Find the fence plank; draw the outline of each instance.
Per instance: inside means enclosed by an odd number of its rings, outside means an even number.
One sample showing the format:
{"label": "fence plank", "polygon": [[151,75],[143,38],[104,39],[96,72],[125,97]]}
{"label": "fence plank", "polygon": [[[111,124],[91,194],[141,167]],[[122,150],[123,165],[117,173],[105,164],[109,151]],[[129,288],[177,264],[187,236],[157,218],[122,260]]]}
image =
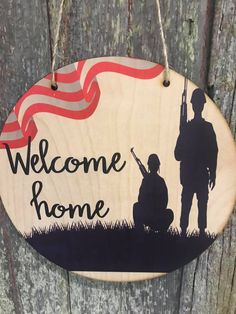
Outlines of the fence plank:
{"label": "fence plank", "polygon": [[[234,313],[236,308],[235,277],[236,237],[235,227],[236,225],[236,216],[235,210],[224,232],[200,258],[189,265],[184,270],[182,283],[180,313]],[[212,37],[208,79],[208,90],[211,96],[219,106],[221,110],[230,124],[232,130],[235,134],[235,111],[236,107],[235,96],[235,61],[234,54],[236,41],[234,36],[235,22],[235,5],[234,1],[227,1],[221,0],[216,2],[215,9],[215,15],[212,33]]]}
{"label": "fence plank", "polygon": [[[70,305],[68,298],[68,278],[66,272],[46,261],[46,259],[38,255],[19,235],[9,220],[3,208],[2,203],[0,206],[0,313],[61,313],[69,313]],[[10,110],[19,98],[33,83],[37,81],[49,71],[50,65],[50,61],[47,10],[46,1],[36,0],[29,1],[25,0],[16,1],[2,0],[0,6],[0,28],[1,40],[0,44],[1,48],[0,63],[0,84],[1,88],[0,101],[1,105],[0,110],[0,121],[2,126]]]}

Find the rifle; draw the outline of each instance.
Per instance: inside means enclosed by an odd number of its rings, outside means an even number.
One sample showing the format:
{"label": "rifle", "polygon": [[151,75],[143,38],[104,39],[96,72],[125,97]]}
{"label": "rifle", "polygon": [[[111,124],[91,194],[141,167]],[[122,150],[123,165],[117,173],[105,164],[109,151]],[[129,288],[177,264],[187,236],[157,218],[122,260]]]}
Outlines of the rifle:
{"label": "rifle", "polygon": [[180,133],[186,125],[187,123],[187,88],[188,82],[187,78],[185,78],[184,83],[184,89],[182,95],[182,100],[180,114]]}
{"label": "rifle", "polygon": [[145,167],[142,163],[139,158],[137,158],[136,154],[134,152],[134,148],[131,148],[131,153],[137,163],[139,167],[139,169],[141,173],[143,176],[144,178],[148,173]]}

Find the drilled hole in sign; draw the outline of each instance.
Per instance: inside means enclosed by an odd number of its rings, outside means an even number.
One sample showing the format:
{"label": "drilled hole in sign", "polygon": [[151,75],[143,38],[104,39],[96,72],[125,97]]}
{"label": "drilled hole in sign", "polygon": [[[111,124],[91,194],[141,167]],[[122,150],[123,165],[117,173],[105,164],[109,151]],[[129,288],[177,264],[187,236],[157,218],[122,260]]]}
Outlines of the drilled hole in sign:
{"label": "drilled hole in sign", "polygon": [[170,86],[170,81],[168,80],[164,80],[163,82],[163,86],[166,87]]}
{"label": "drilled hole in sign", "polygon": [[51,89],[55,91],[59,88],[58,87],[57,83],[52,83],[51,85]]}

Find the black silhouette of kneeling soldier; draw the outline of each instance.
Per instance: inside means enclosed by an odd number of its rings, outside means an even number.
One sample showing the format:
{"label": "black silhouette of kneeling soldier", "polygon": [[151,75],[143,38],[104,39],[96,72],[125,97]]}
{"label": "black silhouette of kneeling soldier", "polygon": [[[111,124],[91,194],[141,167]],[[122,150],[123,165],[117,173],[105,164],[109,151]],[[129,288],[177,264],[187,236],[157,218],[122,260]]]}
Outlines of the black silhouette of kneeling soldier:
{"label": "black silhouette of kneeling soldier", "polygon": [[134,157],[139,166],[140,170],[143,175],[143,179],[139,191],[138,202],[134,204],[133,209],[133,214],[134,222],[136,229],[143,230],[144,227],[148,227],[155,231],[163,232],[167,230],[172,222],[174,217],[173,213],[171,209],[167,209],[168,199],[168,192],[167,187],[164,180],[158,173],[160,166],[160,160],[156,154],[151,154],[149,157],[147,162],[149,171],[147,171],[141,162],[136,156],[132,150],[131,151]]}

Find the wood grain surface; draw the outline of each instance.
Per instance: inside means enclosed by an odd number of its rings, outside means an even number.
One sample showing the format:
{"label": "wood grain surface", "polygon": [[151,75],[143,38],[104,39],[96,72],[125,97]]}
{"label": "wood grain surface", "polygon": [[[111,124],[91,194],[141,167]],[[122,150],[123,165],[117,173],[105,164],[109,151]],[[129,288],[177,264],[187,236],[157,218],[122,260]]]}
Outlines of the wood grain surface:
{"label": "wood grain surface", "polygon": [[[47,261],[28,246],[10,223],[1,205],[0,218],[0,313],[204,313],[234,313],[236,305],[236,281],[235,270],[236,248],[236,217],[235,212],[224,232],[206,252],[187,266],[162,278],[136,283],[112,284],[86,279],[62,270]],[[170,0],[161,2],[171,66],[181,74],[187,73],[190,79],[208,92],[220,108],[230,125],[232,131],[235,135],[236,115],[235,86],[235,6],[234,0],[198,1],[179,0],[174,2]],[[107,55],[135,56],[152,61],[162,62],[159,30],[157,20],[155,0],[145,1],[120,0],[92,1],[85,0],[81,3],[75,0],[70,0],[66,2],[63,20],[63,33],[59,49],[59,66],[81,59]],[[1,89],[0,100],[1,126],[18,98],[35,82],[50,71],[50,49],[59,5],[59,1],[21,0],[2,0],[0,6],[0,83]]]}

